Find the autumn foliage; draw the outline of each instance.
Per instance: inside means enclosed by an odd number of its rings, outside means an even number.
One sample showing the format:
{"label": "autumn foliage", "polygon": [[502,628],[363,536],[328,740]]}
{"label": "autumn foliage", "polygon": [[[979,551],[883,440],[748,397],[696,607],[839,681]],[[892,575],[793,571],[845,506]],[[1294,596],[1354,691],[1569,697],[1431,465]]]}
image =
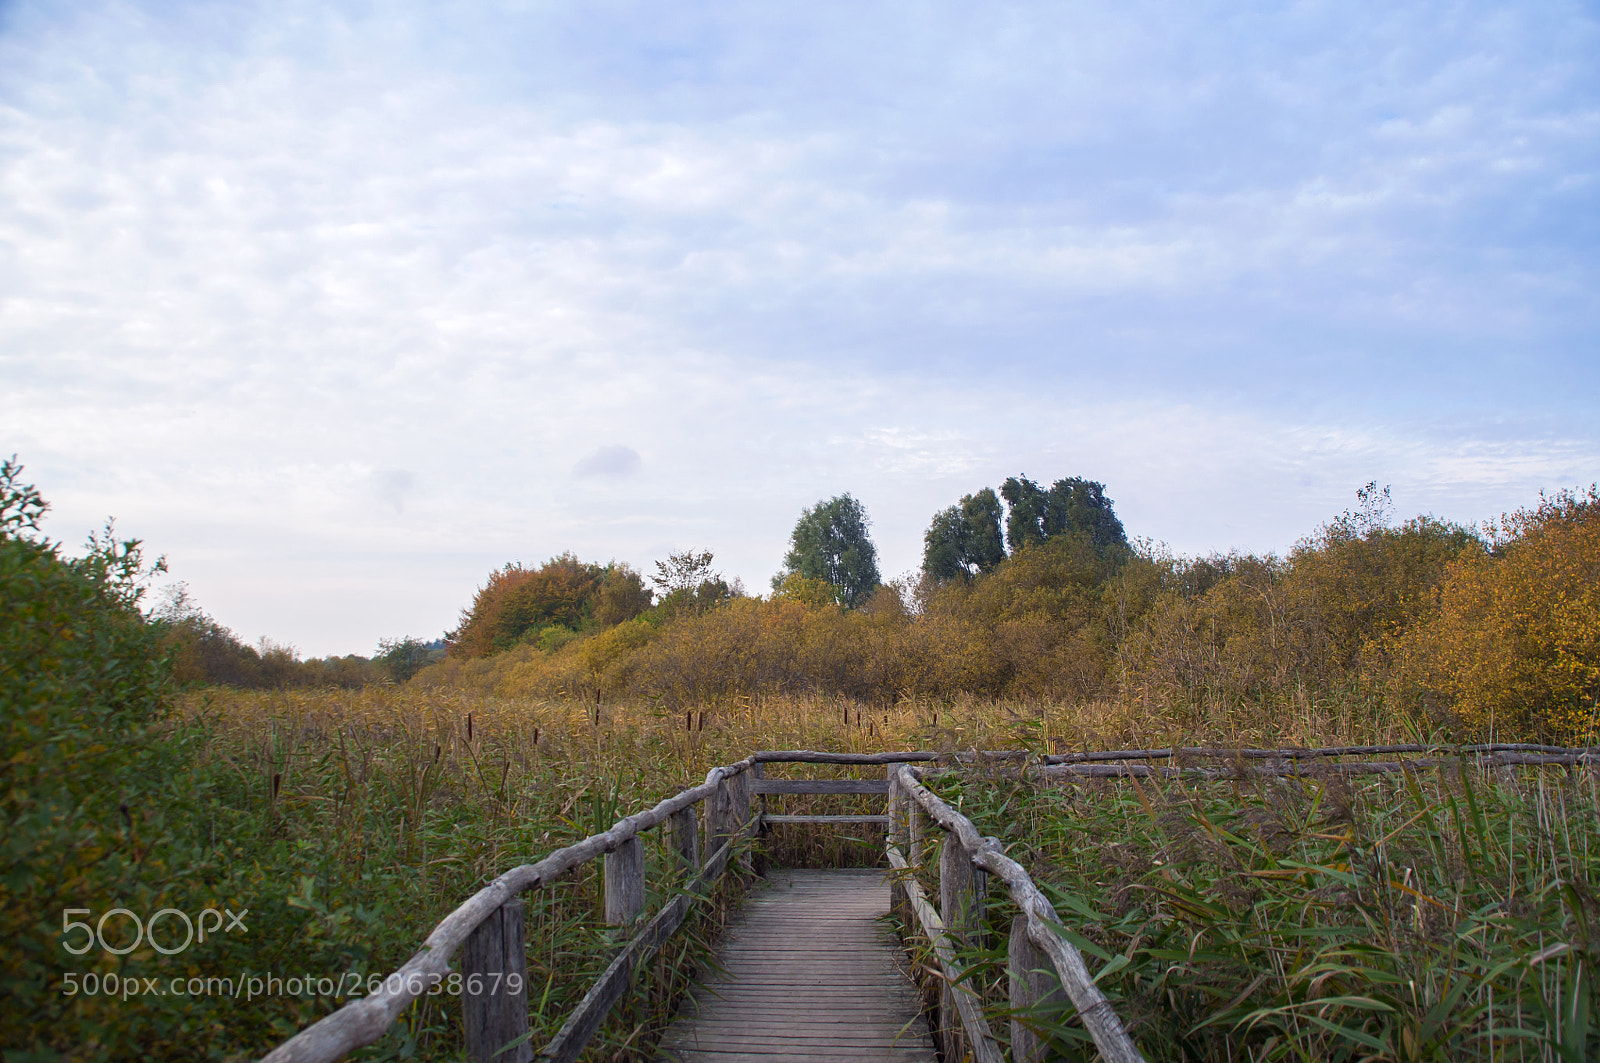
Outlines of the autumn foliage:
{"label": "autumn foliage", "polygon": [[1398,643],[1403,665],[1396,674],[1396,684],[1454,712],[1473,728],[1574,738],[1595,735],[1600,693],[1600,500],[1592,487],[1586,495],[1563,494],[1501,520],[1488,547],[1466,550],[1452,563],[1441,587],[1435,616]]}
{"label": "autumn foliage", "polygon": [[879,705],[905,699],[985,698],[1018,701],[1117,702],[1192,723],[1247,708],[1261,716],[1331,704],[1347,714],[1410,719],[1418,729],[1465,738],[1593,739],[1600,684],[1600,503],[1594,493],[1560,495],[1480,530],[1424,516],[1392,525],[1384,493],[1369,484],[1359,509],[1329,521],[1285,556],[1223,555],[1186,559],[1073,530],[1023,545],[988,571],[940,581],[929,575],[884,586],[853,610],[821,582],[793,576],[765,599],[732,595],[705,609],[599,608],[607,586],[626,586],[630,570],[583,565],[567,554],[536,570],[512,566],[494,575],[464,617],[454,658],[422,672],[417,681],[512,696],[651,699],[664,707],[715,706],[762,694],[823,694]]}
{"label": "autumn foliage", "polygon": [[588,628],[618,623],[633,617],[650,604],[650,596],[638,574],[626,565],[601,566],[582,562],[569,552],[551,559],[535,569],[512,563],[491,574],[461,618],[460,627],[448,637],[452,657],[484,657],[527,643],[541,644],[550,650]]}

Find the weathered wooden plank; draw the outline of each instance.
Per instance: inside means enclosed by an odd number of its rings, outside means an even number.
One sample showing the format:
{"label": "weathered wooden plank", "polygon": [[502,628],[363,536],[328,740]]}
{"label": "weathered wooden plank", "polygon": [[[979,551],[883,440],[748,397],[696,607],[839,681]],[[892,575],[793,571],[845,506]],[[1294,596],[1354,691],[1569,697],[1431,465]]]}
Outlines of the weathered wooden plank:
{"label": "weathered wooden plank", "polygon": [[[467,1055],[478,1063],[530,1063],[533,1053],[526,1039],[529,1029],[526,956],[524,940],[524,905],[520,897],[509,900],[478,925],[463,945],[461,963],[463,982],[463,1023]],[[520,1042],[508,1052],[504,1047],[515,1042]]]}
{"label": "weathered wooden plank", "polygon": [[826,780],[762,779],[751,779],[753,792],[759,794],[888,794],[888,779],[855,780],[849,779]]}
{"label": "weathered wooden plank", "polygon": [[879,1058],[900,1061],[912,1059],[934,1060],[933,1048],[916,1045],[897,1045],[865,1051],[858,1047],[843,1048],[817,1045],[801,1047],[793,1047],[781,1044],[762,1046],[747,1045],[743,1046],[720,1045],[714,1043],[703,1046],[662,1046],[660,1050],[664,1058],[684,1060],[719,1058],[730,1058],[723,1053],[737,1053],[739,1057],[764,1060],[774,1059],[848,1058],[857,1060]]}
{"label": "weathered wooden plank", "polygon": [[[832,997],[808,995],[798,999],[785,993],[740,993],[725,985],[716,992],[717,1000],[729,1006],[728,1014],[738,1016],[737,1021],[761,1024],[769,1021],[770,1006],[774,1000],[786,1000],[782,1020],[786,1022],[791,1015],[805,1017],[807,1021],[850,1023],[892,1018],[901,1023],[906,1016],[904,1009],[891,1002],[865,998],[855,990]],[[697,1020],[701,1026],[714,1021],[724,1021],[720,1017]]]}
{"label": "weathered wooden plank", "polygon": [[933,1054],[914,991],[877,923],[888,902],[888,889],[880,873],[774,871],[772,884],[753,892],[722,944],[717,976],[701,988],[661,1043],[662,1057],[692,1063],[696,1061],[877,1059],[897,1063],[933,1063]]}
{"label": "weathered wooden plank", "polygon": [[1047,958],[1028,937],[1028,917],[1020,915],[1013,918],[1008,945],[1008,974],[1012,1063],[1043,1063],[1047,1046],[1026,1020],[1039,1007],[1064,999],[1062,988]]}
{"label": "weathered wooden plank", "polygon": [[614,851],[606,854],[604,861],[604,898],[606,922],[614,926],[623,927],[630,926],[644,905],[644,860],[641,839],[637,835],[621,843]]}
{"label": "weathered wooden plank", "polygon": [[[886,997],[881,988],[885,983],[886,972],[870,980],[869,985],[875,988],[874,992],[864,994],[854,985],[830,986],[815,994],[789,995],[788,999],[792,1007],[784,1010],[799,1013],[814,1011],[835,1015],[842,1005],[848,1010],[866,1013],[900,1013],[905,1003],[892,992]],[[780,986],[757,985],[719,977],[716,984],[708,988],[707,992],[718,1001],[730,1005],[751,1006],[785,997],[787,990]],[[715,1019],[702,1008],[697,1014],[702,1018]],[[900,973],[900,967],[890,969],[895,973]]]}
{"label": "weathered wooden plank", "polygon": [[694,1045],[702,1050],[711,1047],[727,1050],[751,1051],[770,1050],[776,1041],[787,1053],[801,1050],[832,1055],[848,1051],[865,1056],[871,1049],[879,1047],[882,1037],[880,1032],[870,1029],[855,1038],[842,1033],[836,1036],[807,1036],[798,1029],[766,1033],[741,1034],[731,1030],[698,1038]]}
{"label": "weathered wooden plank", "polygon": [[753,1008],[715,1021],[702,1020],[696,1023],[695,1036],[702,1043],[713,1040],[728,1041],[732,1040],[770,1042],[769,1033],[773,1031],[786,1032],[785,1046],[814,1042],[825,1044],[834,1043],[871,1045],[880,1041],[882,1035],[879,1028],[890,1025],[889,1021],[872,1022],[853,1017],[847,1021],[823,1023],[809,1017],[801,1021],[769,1016],[764,1018]]}
{"label": "weathered wooden plank", "polygon": [[885,752],[868,754],[792,750],[788,751],[758,751],[750,758],[757,763],[799,763],[880,765],[937,760],[941,754],[931,751]]}
{"label": "weathered wooden plank", "polygon": [[635,960],[640,949],[640,939],[634,939],[618,954],[569,1016],[557,1034],[540,1053],[540,1059],[549,1063],[570,1063],[577,1058],[614,1004],[629,987]]}
{"label": "weathered wooden plank", "polygon": [[888,815],[795,815],[767,814],[763,820],[769,824],[868,824],[888,827],[890,820]]}

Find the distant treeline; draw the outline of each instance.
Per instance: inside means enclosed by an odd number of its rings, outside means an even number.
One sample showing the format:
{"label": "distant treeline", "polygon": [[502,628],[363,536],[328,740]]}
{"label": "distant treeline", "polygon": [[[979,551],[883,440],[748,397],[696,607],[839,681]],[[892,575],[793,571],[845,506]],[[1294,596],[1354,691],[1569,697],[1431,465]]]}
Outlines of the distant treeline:
{"label": "distant treeline", "polygon": [[212,684],[254,689],[341,687],[351,689],[377,683],[404,683],[422,667],[444,655],[444,642],[426,643],[412,637],[382,641],[373,658],[354,655],[301,659],[294,649],[264,640],[252,647],[200,608],[181,587],[149,616],[159,644],[170,665],[170,677],[180,685]]}
{"label": "distant treeline", "polygon": [[674,554],[645,576],[623,563],[596,564],[566,552],[536,567],[512,563],[491,574],[452,632],[433,644],[409,638],[385,642],[374,656],[306,660],[268,642],[251,648],[180,595],[155,617],[179,681],[252,687],[355,686],[383,682],[459,685],[506,696],[655,699],[666,708],[713,705],[753,694],[809,692],[884,704],[901,698],[954,697],[1139,701],[1178,714],[1332,701],[1351,711],[1400,711],[1465,734],[1580,740],[1595,736],[1600,680],[1600,503],[1595,490],[1564,492],[1477,528],[1421,516],[1395,524],[1388,491],[1371,483],[1357,493],[1357,507],[1323,524],[1285,556],[1228,553],[1186,559],[1129,539],[1101,483],[1072,477],[1043,486],[1016,476],[936,513],[925,535],[923,571],[915,578],[880,584],[865,510],[847,494],[804,510],[770,595],[758,599],[716,573],[710,551]]}
{"label": "distant treeline", "polygon": [[[906,697],[974,696],[1025,699],[1131,699],[1196,714],[1240,703],[1300,705],[1319,699],[1417,714],[1424,723],[1469,733],[1579,740],[1594,736],[1600,685],[1600,500],[1595,491],[1562,493],[1478,529],[1422,516],[1394,524],[1387,490],[1371,484],[1358,493],[1359,506],[1326,523],[1284,556],[1238,554],[1181,559],[1154,547],[1130,545],[1099,484],[1067,480],[1046,490],[1019,479],[1005,484],[1006,510],[990,490],[980,491],[935,517],[920,579],[877,587],[852,609],[829,582],[792,572],[766,600],[741,596],[710,572],[711,555],[682,555],[658,566],[659,602],[627,566],[587,566],[566,554],[537,569],[511,567],[491,578],[453,635],[449,657],[420,671],[415,683],[457,685],[513,696],[658,699],[665,707],[712,704],[754,694],[809,691],[880,703]],[[999,548],[1001,517],[1010,551]]]}

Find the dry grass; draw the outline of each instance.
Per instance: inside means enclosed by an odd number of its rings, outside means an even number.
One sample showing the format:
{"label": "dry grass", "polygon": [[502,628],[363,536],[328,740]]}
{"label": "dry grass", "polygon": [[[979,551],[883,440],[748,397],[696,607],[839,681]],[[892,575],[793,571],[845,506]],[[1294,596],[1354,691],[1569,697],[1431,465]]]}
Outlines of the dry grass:
{"label": "dry grass", "polygon": [[[1470,766],[1364,780],[1305,777],[1247,781],[1095,780],[1056,785],[971,774],[945,776],[935,785],[985,832],[1000,837],[1048,893],[1130,1031],[1151,1060],[1459,1060],[1578,1061],[1600,1057],[1594,972],[1600,950],[1600,778],[1592,771],[1541,769],[1490,775]],[[1004,936],[1013,912],[1000,903],[992,913],[999,952],[970,951],[974,984],[987,985],[996,1027],[1005,1027]],[[1028,1016],[1034,1026],[1054,1037],[1060,1058],[1095,1058],[1071,1009],[1057,1006]]]}
{"label": "dry grass", "polygon": [[[835,751],[1028,748],[1034,751],[1199,743],[1302,744],[1415,737],[1402,721],[1373,722],[1347,706],[1307,701],[1296,715],[1238,705],[1169,712],[1130,703],[996,702],[965,698],[877,706],[828,697],[756,697],[665,713],[656,703],[503,698],[448,689],[370,688],[352,690],[249,692],[210,689],[185,696],[181,712],[200,726],[196,771],[215,780],[213,816],[231,840],[230,864],[261,869],[227,885],[260,917],[263,933],[240,959],[263,969],[310,964],[382,974],[399,965],[437,920],[494,875],[609,826],[616,819],[702,780],[708,767],[734,761],[757,749],[805,748]],[[530,969],[536,1038],[550,1035],[604,962],[611,944],[601,920],[599,868],[590,866],[570,881],[528,896]],[[641,1060],[734,897],[728,894],[658,964],[650,983],[613,1017],[589,1053],[592,1059]],[[780,826],[763,841],[766,858],[785,866],[876,863],[881,844],[871,835]],[[459,1043],[458,1006],[443,998],[416,1007],[368,1056],[451,1055]],[[310,1022],[336,1002],[267,1000],[244,1017],[218,1004],[215,1018],[241,1055]],[[877,812],[874,799],[845,796],[771,798],[773,812]],[[795,765],[770,769],[794,777],[864,774],[858,770]],[[670,886],[666,873],[648,871],[657,904]],[[655,868],[670,866],[667,853],[652,851]]]}

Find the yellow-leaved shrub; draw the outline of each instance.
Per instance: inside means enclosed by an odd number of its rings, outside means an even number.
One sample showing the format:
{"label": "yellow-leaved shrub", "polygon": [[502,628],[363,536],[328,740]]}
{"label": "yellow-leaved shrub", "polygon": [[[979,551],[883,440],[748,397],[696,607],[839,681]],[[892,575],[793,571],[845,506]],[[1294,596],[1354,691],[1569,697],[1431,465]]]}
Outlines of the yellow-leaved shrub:
{"label": "yellow-leaved shrub", "polygon": [[1600,690],[1600,499],[1593,488],[1585,495],[1561,494],[1535,508],[1506,516],[1500,523],[1495,548],[1470,551],[1452,564],[1440,591],[1437,616],[1395,643],[1400,665],[1394,679],[1401,696],[1419,696],[1436,706],[1451,707],[1476,737],[1536,736],[1561,741],[1594,740]]}

